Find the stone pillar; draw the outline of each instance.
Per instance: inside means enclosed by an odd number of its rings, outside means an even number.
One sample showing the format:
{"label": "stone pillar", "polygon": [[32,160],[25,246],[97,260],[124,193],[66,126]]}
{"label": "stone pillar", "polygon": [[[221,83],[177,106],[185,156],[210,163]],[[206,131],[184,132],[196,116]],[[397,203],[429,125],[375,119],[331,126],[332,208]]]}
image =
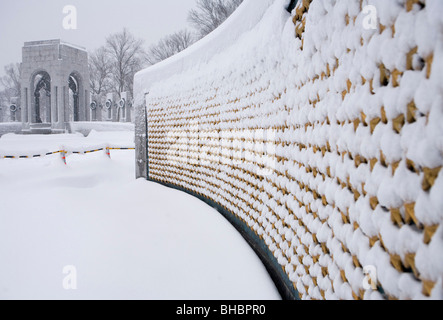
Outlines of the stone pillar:
{"label": "stone pillar", "polygon": [[143,105],[137,105],[135,109],[135,129],[136,167],[136,178],[143,178],[148,179],[149,175],[148,170],[148,139],[147,132],[148,134],[147,115],[146,104],[144,101]]}
{"label": "stone pillar", "polygon": [[89,91],[84,89],[83,91],[84,93],[84,106],[85,114],[86,116],[85,121],[91,121],[92,117],[90,106],[90,95]]}
{"label": "stone pillar", "polygon": [[78,86],[78,109],[79,107],[78,114],[78,120],[76,121],[85,121],[86,119],[86,112],[84,104],[85,99],[84,94],[84,89],[83,82],[80,82]]}
{"label": "stone pillar", "polygon": [[58,98],[57,97],[58,102],[57,111],[58,114],[57,119],[57,129],[65,129],[64,126],[64,119],[65,115],[64,108],[64,97],[65,99],[64,92],[64,86],[59,86],[57,92],[58,90],[57,94]]}
{"label": "stone pillar", "polygon": [[58,103],[57,90],[55,85],[51,85],[51,124],[52,128],[56,128],[57,122],[57,109]]}
{"label": "stone pillar", "polygon": [[29,119],[30,112],[29,87],[26,86],[22,88],[21,92],[21,96],[22,116],[22,125],[23,129],[27,128],[29,121],[30,123],[30,117]]}
{"label": "stone pillar", "polygon": [[31,85],[28,92],[28,121],[31,125],[34,121],[34,113],[33,109],[34,105],[34,100],[33,89]]}
{"label": "stone pillar", "polygon": [[70,113],[69,106],[69,88],[67,85],[63,87],[63,120],[65,123],[69,122]]}
{"label": "stone pillar", "polygon": [[37,115],[36,108],[36,99],[33,90],[34,88],[31,87],[31,91],[30,96],[31,97],[30,104],[30,113],[31,119],[30,123],[32,124],[37,122],[36,120]]}
{"label": "stone pillar", "polygon": [[[51,89],[50,96],[48,97],[49,96],[45,96],[46,102],[46,115],[45,113],[46,119],[42,122],[47,123],[52,123],[52,110],[53,106],[52,101],[52,87]],[[46,93],[44,94],[46,95]],[[49,107],[48,105],[49,103]]]}

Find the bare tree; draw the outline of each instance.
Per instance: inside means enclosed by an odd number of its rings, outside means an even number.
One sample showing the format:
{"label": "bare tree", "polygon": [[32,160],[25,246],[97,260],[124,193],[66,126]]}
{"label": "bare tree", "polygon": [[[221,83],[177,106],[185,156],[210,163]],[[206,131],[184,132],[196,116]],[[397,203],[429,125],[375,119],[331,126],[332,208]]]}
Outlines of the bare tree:
{"label": "bare tree", "polygon": [[106,93],[110,91],[112,87],[112,69],[110,59],[107,51],[105,47],[101,47],[89,55],[90,84],[91,90],[94,94],[99,95]]}
{"label": "bare tree", "polygon": [[12,63],[4,67],[4,76],[0,77],[0,86],[3,88],[0,92],[0,121],[10,121],[9,104],[13,102],[12,98],[18,98],[18,101],[14,102],[15,103],[20,101],[21,89],[21,64],[17,63]]}
{"label": "bare tree", "polygon": [[135,73],[142,69],[146,54],[143,45],[143,41],[135,38],[126,28],[122,32],[111,35],[107,38],[105,48],[107,56],[109,60],[112,78],[112,90],[118,94],[124,91],[128,91],[132,92],[133,88],[133,80]]}
{"label": "bare tree", "polygon": [[185,29],[165,37],[159,41],[156,45],[150,47],[147,54],[147,60],[150,65],[152,65],[164,60],[182,51],[188,47],[194,42],[194,38],[191,32]]}
{"label": "bare tree", "polygon": [[189,12],[188,19],[192,26],[196,29],[198,34],[202,38],[213,31],[227,19],[237,8],[244,0],[197,0],[197,7]]}
{"label": "bare tree", "polygon": [[12,63],[4,67],[5,75],[0,78],[0,83],[4,88],[4,95],[9,98],[14,97],[20,97],[21,91],[21,63]]}

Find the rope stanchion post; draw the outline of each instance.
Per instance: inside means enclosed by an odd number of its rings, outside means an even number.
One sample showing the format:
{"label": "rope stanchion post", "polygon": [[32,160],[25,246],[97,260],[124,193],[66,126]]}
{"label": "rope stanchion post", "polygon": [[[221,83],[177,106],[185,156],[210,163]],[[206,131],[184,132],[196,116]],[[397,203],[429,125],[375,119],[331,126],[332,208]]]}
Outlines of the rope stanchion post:
{"label": "rope stanchion post", "polygon": [[110,151],[110,147],[108,146],[106,146],[105,151],[106,156],[110,159],[111,158]]}
{"label": "rope stanchion post", "polygon": [[66,156],[66,151],[64,149],[66,148],[62,148],[62,150],[60,152],[61,158],[64,164],[67,165]]}

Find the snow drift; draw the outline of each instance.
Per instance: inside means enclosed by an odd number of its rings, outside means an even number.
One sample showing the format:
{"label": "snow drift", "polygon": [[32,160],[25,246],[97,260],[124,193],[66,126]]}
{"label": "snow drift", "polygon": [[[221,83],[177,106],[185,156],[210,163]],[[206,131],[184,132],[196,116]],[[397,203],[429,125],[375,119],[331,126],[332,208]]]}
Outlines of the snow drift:
{"label": "snow drift", "polygon": [[[90,148],[101,143],[129,146],[134,142],[131,132],[93,132],[87,137],[77,134],[43,135],[6,135],[0,139],[0,300],[103,300],[143,300],[147,299],[196,300],[256,299],[273,300],[281,298],[261,262],[235,229],[212,209],[189,195],[134,178],[134,150],[111,151],[111,160],[103,152],[69,155],[66,166],[58,155],[39,158],[10,160],[1,158],[3,151],[13,146],[22,153],[31,149],[50,150],[58,146]],[[66,271],[67,266],[75,267],[76,288],[65,287]]]}
{"label": "snow drift", "polygon": [[0,123],[0,137],[5,134],[10,133],[19,133],[22,129],[22,124],[17,122],[11,122],[9,123]]}

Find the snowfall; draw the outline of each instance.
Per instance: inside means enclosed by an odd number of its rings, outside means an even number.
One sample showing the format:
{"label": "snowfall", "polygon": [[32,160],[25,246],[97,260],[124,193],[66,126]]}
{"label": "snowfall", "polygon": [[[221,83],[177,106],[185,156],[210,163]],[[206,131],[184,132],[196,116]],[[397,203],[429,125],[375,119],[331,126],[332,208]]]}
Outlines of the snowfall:
{"label": "snowfall", "polygon": [[[181,192],[141,179],[135,179],[134,150],[112,150],[110,159],[103,151],[85,154],[68,154],[65,165],[60,154],[32,158],[33,156],[60,150],[73,151],[89,151],[103,146],[133,148],[133,132],[93,132],[87,138],[79,134],[40,136],[28,136],[8,134],[0,138],[0,295],[0,299],[54,299],[59,300],[132,299],[169,300],[226,299],[279,300],[280,296],[263,264],[239,233],[216,211],[199,200]],[[31,156],[26,159],[1,159],[5,156]]]}

